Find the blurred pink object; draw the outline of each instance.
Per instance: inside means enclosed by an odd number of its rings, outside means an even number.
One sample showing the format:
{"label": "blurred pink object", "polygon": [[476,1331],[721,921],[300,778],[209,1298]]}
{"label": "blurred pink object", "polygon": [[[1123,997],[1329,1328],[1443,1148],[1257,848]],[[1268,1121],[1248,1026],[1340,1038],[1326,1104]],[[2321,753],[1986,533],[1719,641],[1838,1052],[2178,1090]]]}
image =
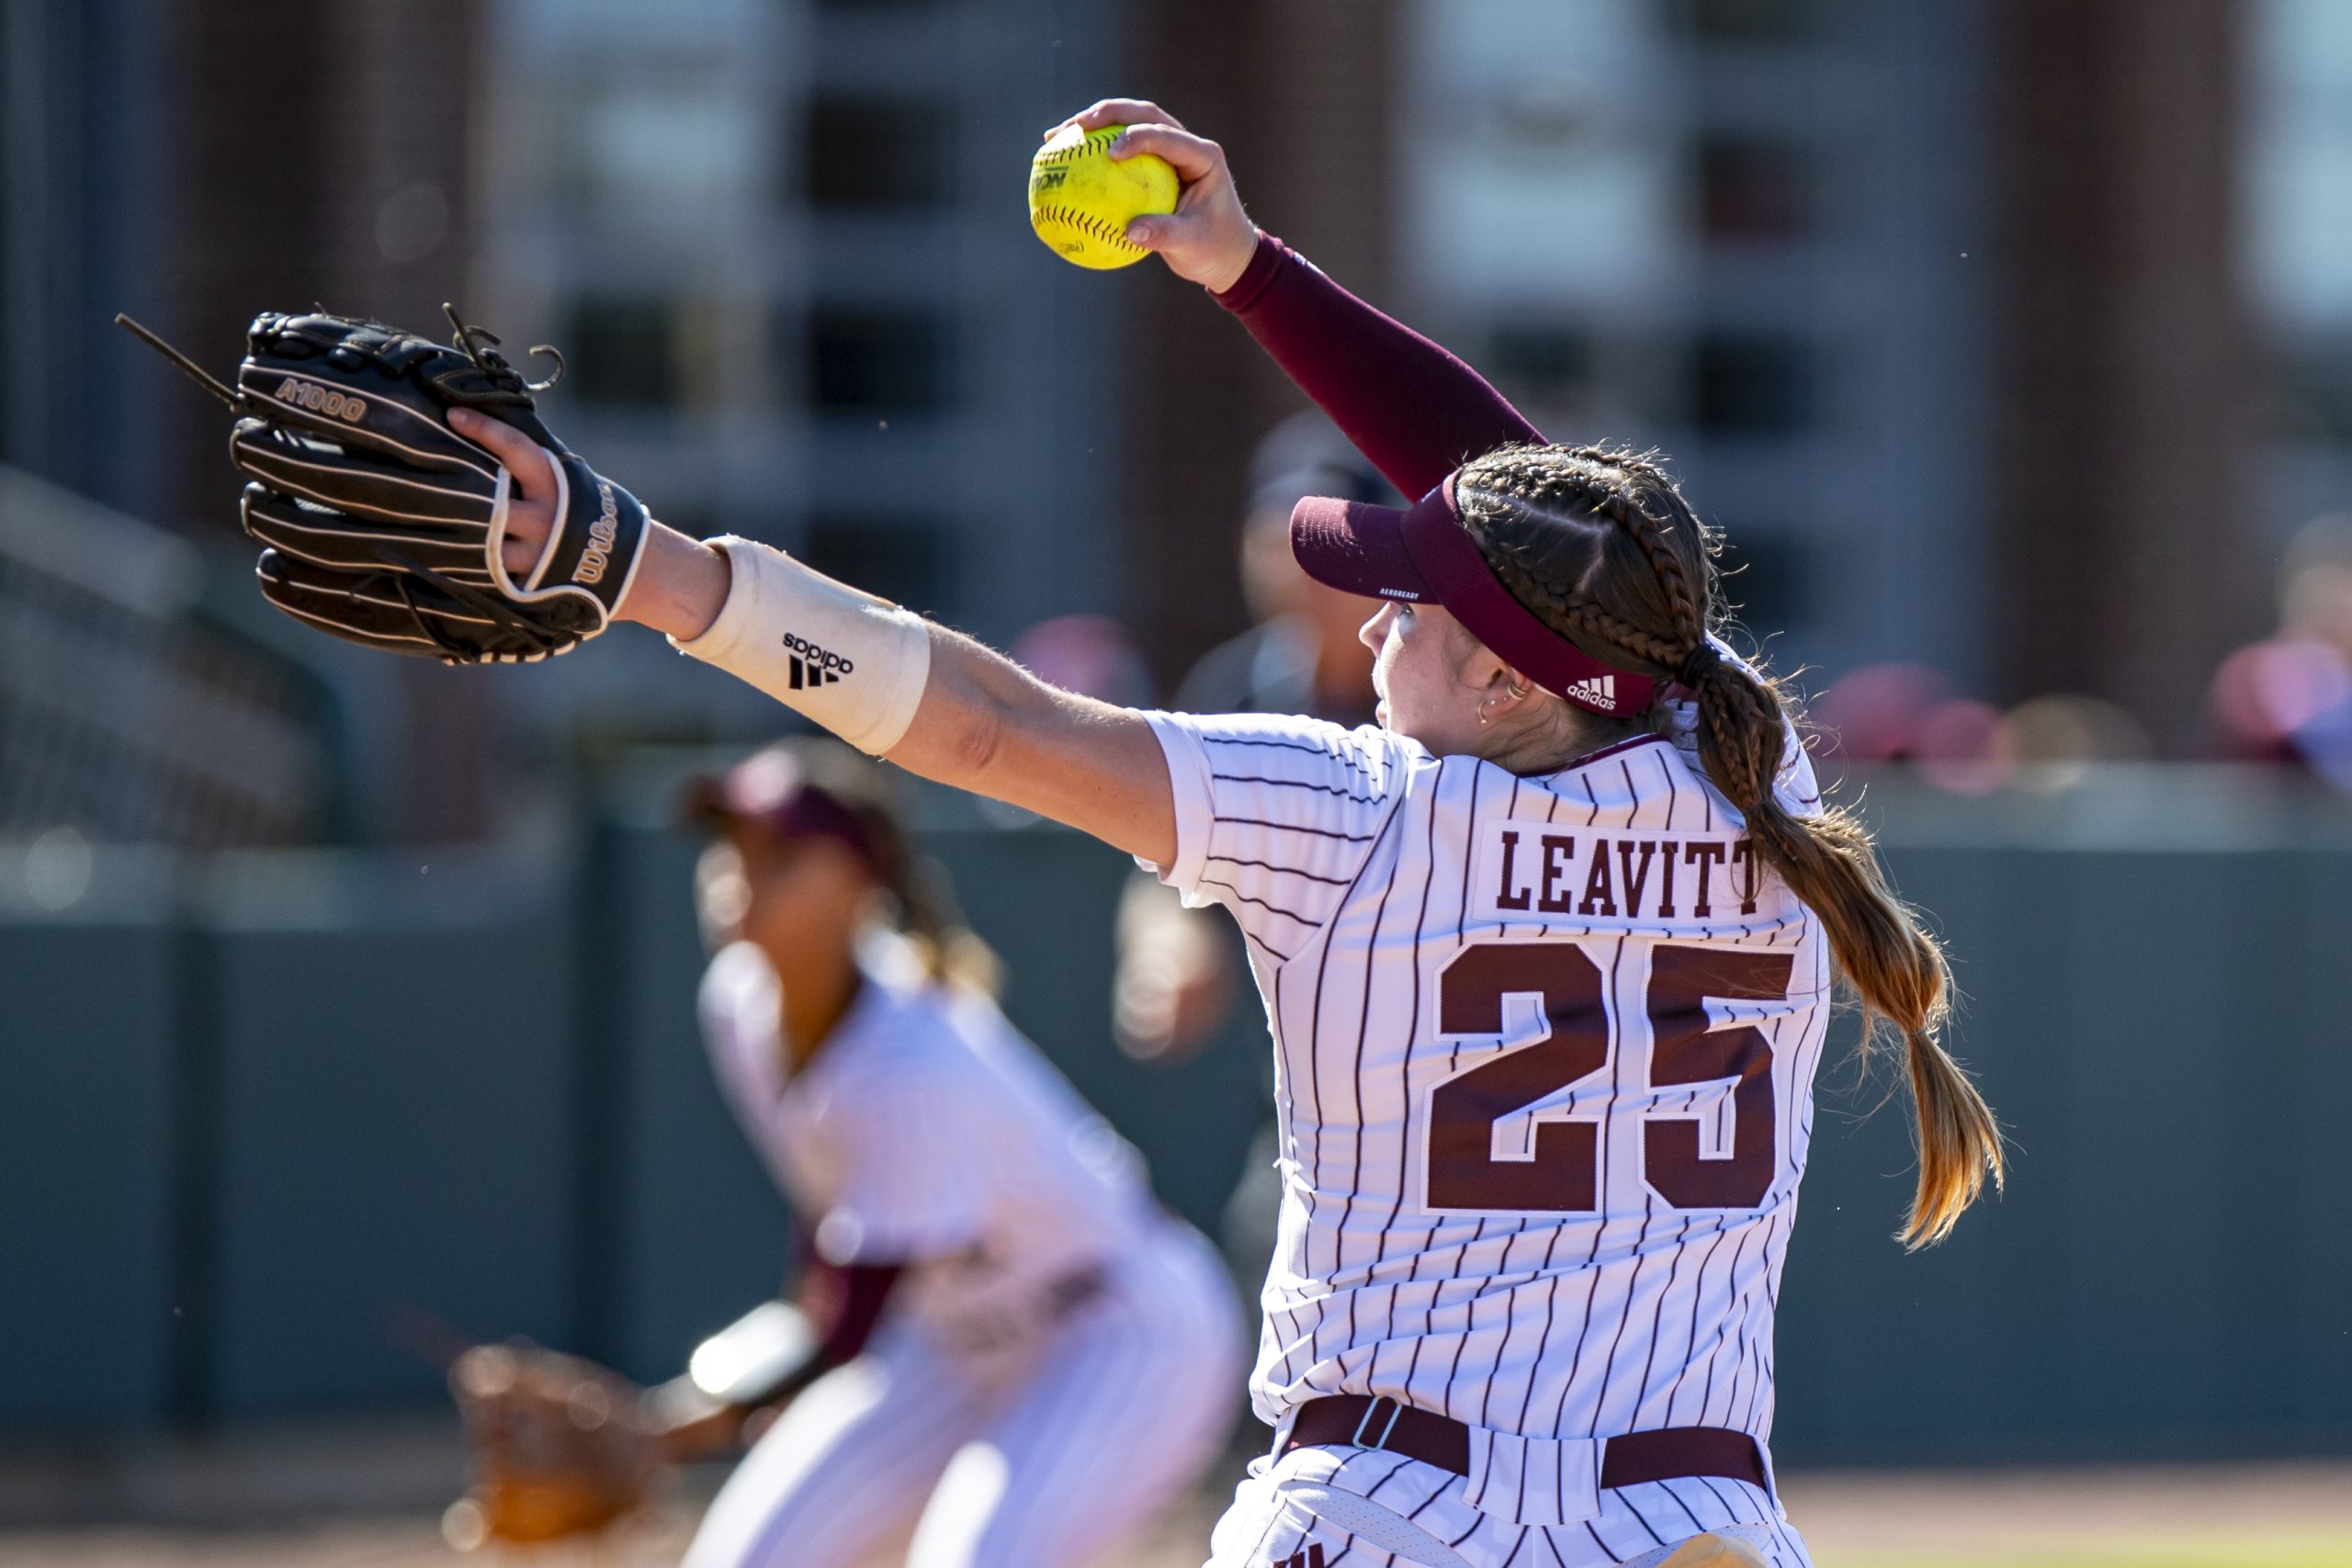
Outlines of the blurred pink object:
{"label": "blurred pink object", "polygon": [[1148,669],[1134,640],[1125,627],[1105,616],[1073,615],[1048,619],[1028,628],[1014,640],[1009,651],[1013,660],[1048,683],[1065,690],[1122,705],[1148,707],[1154,700]]}
{"label": "blurred pink object", "polygon": [[2331,644],[2308,637],[2275,637],[2242,649],[2225,660],[2214,676],[2210,696],[2211,711],[2222,731],[2222,748],[2232,756],[2282,760],[2295,753],[2292,739],[2321,716],[2352,699],[2352,673],[2342,653]]}
{"label": "blurred pink object", "polygon": [[2015,749],[2005,716],[1989,705],[1970,699],[1954,699],[1939,704],[1921,716],[1914,737],[1913,757],[1919,773],[1936,786],[1958,793],[1977,794],[1992,791],[2007,782],[2015,770]]}
{"label": "blurred pink object", "polygon": [[1922,723],[1928,713],[1951,699],[1950,682],[1937,671],[1918,666],[1891,663],[1864,667],[1839,678],[1809,706],[1811,721],[1821,733],[1819,755],[1861,761],[1900,760],[1915,754]]}

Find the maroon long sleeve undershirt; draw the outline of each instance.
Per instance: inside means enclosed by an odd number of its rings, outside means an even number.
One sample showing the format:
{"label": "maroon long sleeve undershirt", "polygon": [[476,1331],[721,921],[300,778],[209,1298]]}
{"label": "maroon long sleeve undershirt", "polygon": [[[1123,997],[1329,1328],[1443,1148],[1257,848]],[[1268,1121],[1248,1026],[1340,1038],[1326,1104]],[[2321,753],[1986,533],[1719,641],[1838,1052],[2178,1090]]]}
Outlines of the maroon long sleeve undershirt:
{"label": "maroon long sleeve undershirt", "polygon": [[1545,437],[1472,367],[1447,350],[1351,294],[1272,235],[1261,235],[1250,265],[1231,289],[1211,296],[1235,315],[1298,387],[1329,415],[1351,441],[1408,500],[1418,500],[1463,462],[1510,443],[1542,443]]}
{"label": "maroon long sleeve undershirt", "polygon": [[880,1322],[905,1269],[899,1264],[832,1265],[811,1257],[807,1262],[801,1293],[801,1305],[820,1325],[820,1341],[805,1370],[808,1380],[861,1354]]}

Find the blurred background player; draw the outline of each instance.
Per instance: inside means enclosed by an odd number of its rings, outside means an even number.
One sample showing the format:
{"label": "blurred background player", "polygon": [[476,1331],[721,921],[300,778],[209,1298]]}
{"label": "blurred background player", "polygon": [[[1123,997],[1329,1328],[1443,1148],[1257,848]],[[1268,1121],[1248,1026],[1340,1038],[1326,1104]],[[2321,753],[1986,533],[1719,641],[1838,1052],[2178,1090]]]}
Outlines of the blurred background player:
{"label": "blurred background player", "polygon": [[706,1458],[756,1436],[704,1519],[684,1561],[694,1568],[852,1568],[911,1541],[910,1563],[1042,1568],[1093,1562],[1199,1478],[1229,1429],[1241,1353],[1236,1303],[1205,1240],[1152,1202],[1139,1160],[996,1009],[993,954],[956,920],[935,872],[911,848],[871,764],[828,741],[775,747],[694,789],[689,811],[714,834],[697,869],[697,907],[715,952],[700,992],[702,1024],[722,1094],[802,1222],[808,1244],[801,1300],[811,1329],[797,1348],[772,1329],[774,1303],[707,1344],[690,1373],[653,1397],[667,1458]]}
{"label": "blurred background player", "polygon": [[1308,495],[1331,495],[1365,502],[1388,503],[1399,498],[1321,412],[1308,409],[1285,419],[1263,438],[1252,457],[1250,498],[1238,545],[1239,580],[1251,626],[1203,656],[1179,685],[1172,705],[1177,711],[1210,713],[1261,712],[1307,715],[1351,727],[1374,722],[1370,686],[1372,655],[1360,639],[1361,606],[1348,596],[1315,581],[1299,568],[1289,547],[1289,520],[1295,502]]}
{"label": "blurred background player", "polygon": [[[1298,566],[1288,543],[1291,511],[1306,495],[1330,495],[1370,503],[1393,503],[1396,493],[1319,409],[1292,414],[1266,434],[1253,455],[1238,551],[1239,580],[1252,625],[1203,656],[1179,685],[1171,707],[1183,713],[1287,713],[1353,726],[1373,723],[1372,652],[1358,634],[1363,616],[1360,602],[1314,581]],[[1243,953],[1231,924],[1208,908],[1190,908],[1157,877],[1138,873],[1125,887],[1119,908],[1114,992],[1114,1030],[1121,1048],[1138,1060],[1181,1059],[1203,1048],[1232,1021],[1240,993]],[[1267,1117],[1225,1212],[1219,1235],[1237,1278],[1256,1288],[1272,1251],[1279,1195],[1269,1077]]]}
{"label": "blurred background player", "polygon": [[[1363,615],[1352,600],[1307,578],[1292,557],[1287,537],[1291,509],[1306,494],[1330,494],[1377,503],[1395,493],[1321,412],[1307,409],[1281,423],[1261,441],[1251,463],[1250,497],[1238,540],[1239,579],[1252,625],[1203,656],[1180,683],[1171,706],[1179,712],[1257,712],[1304,715],[1351,726],[1372,722],[1371,655],[1357,634]],[[1237,955],[1222,924],[1202,910],[1189,910],[1153,877],[1134,878],[1121,904],[1114,999],[1114,1026],[1120,1046],[1137,1060],[1186,1056],[1210,1040],[1232,1015]],[[1056,676],[1016,644],[1013,657],[1051,681]],[[1119,701],[1110,693],[1055,679],[1056,684]]]}

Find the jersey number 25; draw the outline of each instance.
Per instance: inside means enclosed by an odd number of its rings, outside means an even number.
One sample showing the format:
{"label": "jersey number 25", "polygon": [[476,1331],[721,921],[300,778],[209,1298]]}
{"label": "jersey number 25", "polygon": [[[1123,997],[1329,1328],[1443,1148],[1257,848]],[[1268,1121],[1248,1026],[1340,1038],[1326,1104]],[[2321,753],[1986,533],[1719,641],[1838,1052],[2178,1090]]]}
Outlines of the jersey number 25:
{"label": "jersey number 25", "polygon": [[[1447,1036],[1495,1036],[1504,1032],[1505,997],[1537,997],[1550,1033],[1443,1082],[1430,1093],[1426,1198],[1433,1210],[1585,1213],[1600,1210],[1600,1125],[1593,1120],[1538,1121],[1532,1130],[1532,1158],[1497,1159],[1493,1149],[1497,1123],[1600,1071],[1610,1064],[1611,1043],[1600,971],[1580,947],[1570,942],[1486,942],[1464,948],[1442,971],[1438,987],[1439,1032]],[[1647,1089],[1730,1080],[1734,1131],[1729,1158],[1702,1158],[1697,1112],[1651,1113],[1641,1126],[1643,1171],[1648,1186],[1675,1208],[1753,1208],[1764,1201],[1775,1169],[1775,1102],[1770,1041],[1751,1024],[1713,1027],[1706,1000],[1785,1000],[1793,961],[1792,953],[1659,944],[1654,948],[1644,1005],[1652,1034]]]}

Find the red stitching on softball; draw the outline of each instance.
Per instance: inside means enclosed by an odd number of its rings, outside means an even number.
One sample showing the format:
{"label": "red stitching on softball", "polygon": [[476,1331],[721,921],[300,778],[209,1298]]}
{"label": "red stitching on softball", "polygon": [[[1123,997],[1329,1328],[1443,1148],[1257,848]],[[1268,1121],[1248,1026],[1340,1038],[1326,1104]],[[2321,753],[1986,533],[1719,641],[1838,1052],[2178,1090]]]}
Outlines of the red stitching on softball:
{"label": "red stitching on softball", "polygon": [[1041,153],[1036,161],[1051,166],[1066,163],[1080,155],[1106,150],[1110,141],[1114,140],[1118,132],[1105,129],[1087,133],[1079,143],[1069,147]]}
{"label": "red stitching on softball", "polygon": [[1053,222],[1068,226],[1116,247],[1142,251],[1146,248],[1136,244],[1107,222],[1079,211],[1054,206],[1047,206],[1035,209],[1035,220],[1039,223]]}

